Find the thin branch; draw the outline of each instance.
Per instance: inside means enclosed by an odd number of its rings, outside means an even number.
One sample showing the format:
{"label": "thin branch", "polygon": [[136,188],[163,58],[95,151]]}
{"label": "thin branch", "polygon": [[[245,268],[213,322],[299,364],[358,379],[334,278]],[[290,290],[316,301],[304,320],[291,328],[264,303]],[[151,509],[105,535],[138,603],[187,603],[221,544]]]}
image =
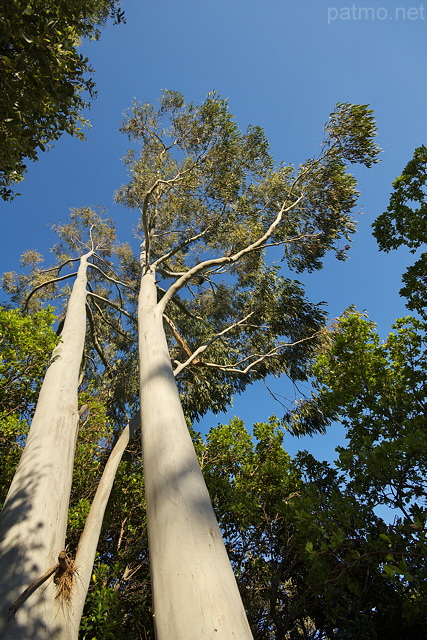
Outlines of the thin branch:
{"label": "thin branch", "polygon": [[[91,263],[91,267],[92,266],[97,269],[108,279],[114,283],[122,286],[129,289],[135,293],[138,293],[138,290],[129,284],[117,279],[112,278],[103,272],[98,265]],[[97,253],[95,253],[96,258],[106,266],[113,274],[118,275],[116,270],[105,260]]]}
{"label": "thin branch", "polygon": [[[201,232],[192,237],[185,240],[172,249],[170,251],[159,258],[152,264],[153,268],[157,268],[159,264],[161,264],[173,256],[185,247],[196,241],[202,237],[208,232],[211,227],[211,224]],[[183,275],[182,273],[178,275]]]}
{"label": "thin branch", "polygon": [[119,280],[117,280],[109,276],[101,269],[97,265],[93,263],[89,263],[89,267],[90,266],[98,271],[104,277],[109,281],[113,283],[117,288],[120,293],[119,285],[120,285],[127,288],[131,290],[132,292],[137,293],[137,290],[129,285]]}
{"label": "thin branch", "polygon": [[113,324],[104,314],[102,310],[97,303],[93,299],[93,304],[94,306],[97,310],[104,323],[108,324],[111,327],[118,333],[131,342],[131,343],[136,344],[136,342],[126,333]]}
{"label": "thin branch", "polygon": [[180,334],[176,326],[172,320],[167,316],[163,313],[163,318],[170,328],[174,336],[178,343],[186,354],[193,360],[193,356],[192,352],[184,338]]}
{"label": "thin branch", "polygon": [[86,308],[88,320],[89,322],[92,339],[93,344],[104,366],[108,370],[112,369],[111,368],[106,358],[102,348],[98,340],[96,333],[95,325],[92,312],[88,303],[86,303]]}
{"label": "thin branch", "polygon": [[92,233],[92,231],[94,227],[94,225],[91,225],[89,229],[89,234],[90,238],[91,246],[92,251],[94,251],[94,243]]}
{"label": "thin branch", "polygon": [[48,269],[41,270],[37,273],[43,274],[41,273],[48,273],[51,271],[55,271],[55,270],[59,273],[62,268],[66,265],[72,262],[75,262],[80,260],[80,258],[70,258],[64,262],[59,265],[52,267]]}
{"label": "thin branch", "polygon": [[30,300],[35,293],[42,288],[51,284],[62,281],[69,278],[77,276],[77,272],[75,272],[70,274],[58,277],[38,285],[34,288],[32,290],[26,299],[23,307],[22,311],[25,312],[28,306]]}
{"label": "thin branch", "polygon": [[254,312],[252,312],[239,321],[234,323],[215,335],[206,343],[197,348],[189,357],[186,362],[178,364],[174,371],[175,378],[185,367],[192,363],[197,364],[201,361],[197,358],[212,344],[221,337],[235,328],[245,323],[247,319],[251,317]]}
{"label": "thin branch", "polygon": [[184,275],[185,275],[186,272],[175,272],[170,270],[166,268],[166,269],[162,267],[158,267],[156,270],[161,276],[166,277],[172,278],[176,278],[176,279]]}
{"label": "thin branch", "polygon": [[[184,305],[182,301],[175,297],[173,299],[172,297],[172,302],[184,313],[189,317],[192,319],[198,320],[206,324],[208,322],[202,317],[194,314]],[[161,287],[157,284],[156,285],[158,291],[164,295],[166,295],[166,290]]]}
{"label": "thin branch", "polygon": [[122,308],[109,300],[97,294],[92,291],[87,291],[87,295],[102,301],[103,302],[110,305],[112,307],[127,317],[133,322],[137,325],[137,322],[133,316],[132,316]]}
{"label": "thin branch", "polygon": [[[253,354],[239,361],[232,365],[224,365],[202,361],[200,364],[207,367],[219,369],[223,371],[245,375],[258,364],[268,358],[271,358],[279,355],[281,350],[286,348],[291,347],[306,341],[311,340],[321,332],[316,332],[315,334],[292,343],[284,343],[276,347],[265,354]],[[243,369],[239,369],[238,366],[253,358],[257,358]]]}

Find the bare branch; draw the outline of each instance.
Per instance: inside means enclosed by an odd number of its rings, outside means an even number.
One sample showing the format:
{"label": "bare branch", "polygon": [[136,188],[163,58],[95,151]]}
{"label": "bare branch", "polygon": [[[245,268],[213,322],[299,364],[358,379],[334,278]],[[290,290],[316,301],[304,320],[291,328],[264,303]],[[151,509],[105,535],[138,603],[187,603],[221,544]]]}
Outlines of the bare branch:
{"label": "bare branch", "polygon": [[[174,371],[175,378],[185,367],[192,363],[196,364],[200,363],[198,356],[205,352],[208,347],[221,337],[235,328],[243,324],[252,316],[254,312],[251,312],[241,320],[234,323],[215,335],[206,343],[197,348],[195,352],[190,355],[186,362],[178,364]],[[203,365],[206,364],[202,362]]]}
{"label": "bare branch", "polygon": [[133,316],[132,316],[122,308],[109,300],[97,294],[92,291],[87,291],[87,295],[99,300],[100,300],[105,303],[108,304],[127,317],[133,322],[137,325],[137,322]]}
{"label": "bare branch", "polygon": [[43,274],[41,273],[48,273],[55,270],[59,273],[62,268],[66,265],[72,262],[75,262],[80,260],[80,258],[70,258],[64,262],[59,265],[52,267],[48,269],[41,270],[37,273]]}
{"label": "bare branch", "polygon": [[62,281],[69,278],[77,276],[77,272],[73,272],[73,273],[63,276],[58,277],[45,282],[35,287],[26,298],[22,311],[25,312],[28,306],[30,300],[35,293],[42,288],[54,283]]}
{"label": "bare branch", "polygon": [[136,344],[136,342],[126,333],[111,322],[104,314],[102,310],[97,303],[93,299],[93,304],[94,306],[97,310],[103,321],[111,327],[118,333],[131,342],[131,343]]}
{"label": "bare branch", "polygon": [[178,343],[186,354],[193,360],[193,356],[192,352],[184,338],[180,334],[176,326],[172,320],[167,316],[163,313],[163,318],[170,328],[174,336]]}
{"label": "bare branch", "polygon": [[[93,263],[91,263],[88,265],[100,272],[102,276],[106,278],[108,280],[113,283],[118,287],[120,285],[131,290],[132,292],[137,293],[137,290],[130,285],[120,280],[115,279],[110,276],[109,276],[97,265]],[[95,254],[98,259],[102,259],[96,254]]]}
{"label": "bare branch", "polygon": [[[211,224],[201,232],[192,237],[185,240],[179,244],[170,251],[159,258],[151,265],[156,269],[160,263],[161,264],[167,260],[168,260],[185,247],[196,241],[202,237],[208,232],[211,227]],[[175,274],[178,275],[184,275],[182,274]]]}
{"label": "bare branch", "polygon": [[[194,314],[184,305],[182,301],[175,297],[171,299],[173,303],[190,318],[198,320],[206,324],[207,320],[202,317]],[[164,295],[166,295],[166,290],[161,287],[157,284],[156,285],[156,286],[159,292],[160,292]]]}
{"label": "bare branch", "polygon": [[[235,373],[245,375],[251,371],[255,366],[266,359],[280,355],[280,353],[284,348],[295,346],[306,341],[314,339],[321,332],[319,331],[307,337],[292,343],[284,343],[264,354],[253,354],[231,365],[224,365],[202,361],[199,365],[219,369],[226,372]],[[240,368],[238,367],[252,358],[256,358],[244,368]]]}

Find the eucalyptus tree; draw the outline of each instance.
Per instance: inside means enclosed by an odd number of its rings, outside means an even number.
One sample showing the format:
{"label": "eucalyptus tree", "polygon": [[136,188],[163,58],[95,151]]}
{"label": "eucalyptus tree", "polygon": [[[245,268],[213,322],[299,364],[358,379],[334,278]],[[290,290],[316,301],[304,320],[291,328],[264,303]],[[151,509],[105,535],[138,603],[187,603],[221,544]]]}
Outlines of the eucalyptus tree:
{"label": "eucalyptus tree", "polygon": [[[2,638],[77,637],[78,625],[68,611],[55,596],[55,584],[50,580],[40,588],[41,582],[55,573],[57,584],[61,585],[61,576],[72,577],[74,565],[70,565],[64,551],[76,441],[79,419],[78,392],[81,375],[82,358],[85,351],[86,317],[88,289],[87,272],[89,268],[116,287],[112,277],[104,272],[109,269],[105,259],[111,254],[115,240],[114,229],[109,221],[102,221],[91,209],[74,213],[71,223],[58,228],[59,232],[78,253],[80,257],[69,257],[61,243],[54,248],[60,261],[55,267],[44,270],[36,266],[37,258],[33,253],[25,258],[34,264],[30,279],[32,287],[23,307],[37,306],[37,298],[47,295],[54,296],[56,287],[71,278],[75,278],[60,331],[60,341],[53,351],[42,385],[24,449],[4,503],[0,519],[0,562],[3,578],[1,586],[2,613],[1,618]],[[84,560],[83,577],[87,574],[88,559],[87,535],[83,537],[80,553]],[[94,348],[107,365],[98,336],[91,326]],[[21,288],[13,285],[13,279],[9,275],[6,279],[9,290],[19,297]],[[88,527],[94,520],[99,520],[100,510],[94,508],[88,519]],[[62,270],[77,263],[77,271],[61,275]],[[100,297],[93,284],[90,288],[91,295]],[[81,589],[76,589],[76,598],[84,599]],[[95,545],[91,550],[93,562],[96,545],[96,536],[92,535]],[[105,481],[99,485],[105,494]],[[100,502],[105,510],[105,499]],[[76,599],[73,611],[78,609]],[[19,284],[25,284],[25,276]]]}
{"label": "eucalyptus tree", "polygon": [[[309,160],[297,170],[285,165],[275,166],[262,130],[251,126],[243,134],[232,119],[226,101],[211,93],[201,105],[187,104],[179,93],[168,91],[163,94],[159,107],[135,103],[121,130],[142,147],[139,155],[131,150],[125,159],[130,171],[130,182],[119,190],[117,199],[126,206],[140,211],[141,252],[138,323],[142,438],[155,630],[158,640],[173,638],[250,638],[251,634],[188,429],[175,380],[179,374],[189,390],[194,412],[210,405],[220,410],[231,399],[232,393],[269,374],[304,378],[306,359],[313,350],[325,316],[319,306],[306,301],[301,284],[283,275],[271,259],[281,260],[298,272],[320,268],[323,256],[329,249],[344,257],[339,240],[347,242],[355,227],[350,215],[358,197],[354,178],[347,173],[347,162],[360,162],[370,167],[379,152],[373,141],[375,127],[371,111],[365,106],[339,104],[325,127],[325,138],[319,158]],[[268,263],[267,252],[274,254]]]}
{"label": "eucalyptus tree", "polygon": [[[128,246],[119,247],[120,274],[107,261],[113,240],[111,225],[95,223],[90,209],[75,214],[71,224],[57,227],[64,242],[55,248],[58,264],[50,271],[34,266],[24,308],[36,308],[43,296],[57,296],[57,285],[76,277],[64,319],[61,342],[46,375],[30,434],[3,512],[6,607],[13,608],[7,622],[9,637],[74,637],[78,624],[65,606],[55,605],[52,583],[43,591],[34,588],[48,568],[75,574],[75,563],[71,567],[63,550],[77,421],[77,389],[84,371],[90,380],[100,382],[96,359],[103,365],[102,388],[109,397],[109,410],[123,416],[135,403],[124,377],[132,373],[127,345],[133,341],[136,304],[139,342],[141,409],[151,571],[154,599],[154,621],[157,637],[250,637],[250,630],[191,440],[181,402],[190,418],[227,406],[233,395],[258,378],[285,373],[295,379],[306,377],[306,358],[312,353],[325,318],[320,306],[306,301],[301,284],[281,274],[279,265],[266,260],[267,250],[297,271],[318,269],[327,250],[335,250],[338,258],[345,257],[339,242],[355,231],[351,213],[358,197],[354,178],[347,173],[346,162],[361,162],[369,166],[376,160],[375,125],[368,107],[340,104],[329,120],[321,155],[296,170],[283,165],[274,166],[263,131],[253,126],[241,134],[222,99],[211,94],[201,106],[186,105],[179,93],[165,92],[158,108],[136,104],[122,130],[142,144],[141,156],[127,155],[132,180],[117,193],[122,204],[140,209],[141,255],[138,264]],[[40,516],[40,505],[56,478],[63,478],[54,484],[57,502],[50,500],[50,511]],[[18,301],[25,278],[16,285],[13,277],[6,276],[5,284]],[[17,495],[22,474],[38,488]],[[22,560],[13,579],[11,558],[18,545]],[[92,345],[85,348],[85,307]],[[79,271],[61,275],[62,270],[80,260]],[[32,448],[51,466],[45,474]],[[68,411],[61,410],[61,398],[67,396]],[[25,258],[34,264],[38,257],[30,252]],[[45,400],[51,422],[37,420],[46,416]],[[69,366],[64,366],[65,354],[71,352]],[[87,284],[87,267],[95,274]],[[18,511],[13,497],[22,498]],[[70,318],[75,307],[78,320]],[[66,419],[66,438],[61,437]],[[92,518],[100,519],[95,508]]]}

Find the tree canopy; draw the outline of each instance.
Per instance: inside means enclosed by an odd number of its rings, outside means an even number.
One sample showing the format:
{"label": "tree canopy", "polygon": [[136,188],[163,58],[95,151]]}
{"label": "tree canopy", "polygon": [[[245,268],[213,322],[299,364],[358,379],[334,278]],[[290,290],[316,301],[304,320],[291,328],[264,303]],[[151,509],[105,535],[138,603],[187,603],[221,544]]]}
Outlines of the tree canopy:
{"label": "tree canopy", "polygon": [[[427,234],[427,213],[426,194],[427,172],[427,148],[423,145],[415,149],[413,157],[407,164],[402,173],[393,183],[393,190],[387,210],[377,218],[373,224],[374,234],[380,249],[387,252],[394,250],[401,246],[406,246],[412,254],[425,245]],[[419,254],[413,265],[408,267],[402,278],[404,285],[400,291],[401,295],[407,298],[407,305],[409,309],[416,311],[425,317],[427,273],[427,252]]]}
{"label": "tree canopy", "polygon": [[88,59],[78,53],[79,40],[84,37],[99,38],[100,27],[111,14],[118,21],[123,20],[123,12],[119,9],[119,0],[45,0],[5,0],[2,4],[2,18],[0,28],[0,195],[5,201],[14,198],[13,185],[22,180],[27,167],[27,160],[36,161],[39,153],[64,133],[83,137],[81,129],[86,122],[82,112],[89,103],[85,96],[94,97],[94,84]]}
{"label": "tree canopy", "polygon": [[426,539],[425,532],[427,487],[425,482],[427,459],[425,441],[425,403],[427,382],[424,364],[426,356],[426,325],[415,318],[404,318],[397,321],[386,341],[382,342],[373,323],[351,308],[336,324],[325,338],[324,346],[313,367],[314,390],[312,398],[301,401],[297,409],[285,417],[288,428],[297,433],[322,430],[336,420],[344,424],[348,444],[337,449],[339,455],[337,466],[344,475],[347,491],[363,506],[376,511],[384,517],[382,524],[375,529],[377,538],[370,552],[385,576],[392,578],[401,613],[402,638],[413,627],[420,638],[425,631],[423,627],[426,577],[425,572]]}
{"label": "tree canopy", "polygon": [[327,123],[321,154],[298,168],[273,161],[264,133],[259,127],[249,126],[245,132],[239,129],[225,100],[212,92],[201,105],[186,104],[182,95],[173,91],[165,91],[157,105],[135,103],[121,129],[140,150],[131,149],[125,158],[131,180],[117,191],[117,200],[125,206],[139,212],[143,269],[155,271],[175,374],[183,394],[184,408],[192,419],[209,409],[224,410],[235,392],[241,392],[251,381],[273,374],[288,373],[292,378],[305,377],[305,361],[325,317],[321,305],[309,302],[300,283],[286,274],[283,267],[299,272],[321,268],[325,252],[334,251],[339,259],[346,257],[339,241],[348,241],[355,228],[352,212],[357,200],[356,181],[347,169],[348,163],[360,162],[370,166],[380,151],[373,142],[375,126],[371,110],[366,106],[339,104]]}

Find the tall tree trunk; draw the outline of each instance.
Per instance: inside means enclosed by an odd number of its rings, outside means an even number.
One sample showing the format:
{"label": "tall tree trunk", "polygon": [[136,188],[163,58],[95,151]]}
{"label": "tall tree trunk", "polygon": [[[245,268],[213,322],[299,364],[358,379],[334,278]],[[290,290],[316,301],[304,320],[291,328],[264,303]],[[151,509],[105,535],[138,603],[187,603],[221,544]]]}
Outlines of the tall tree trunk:
{"label": "tall tree trunk", "polygon": [[75,565],[78,572],[74,578],[72,596],[65,619],[65,626],[58,638],[62,640],[78,640],[79,627],[88,590],[105,510],[108,503],[118,466],[131,436],[135,431],[140,422],[139,412],[131,420],[120,436],[109,456],[87,517],[84,529],[79,542],[75,560]]}
{"label": "tall tree trunk", "polygon": [[78,423],[78,378],[84,345],[86,324],[85,309],[88,259],[93,253],[89,253],[82,257],[69,301],[60,344],[56,348],[45,376],[26,444],[0,516],[0,637],[4,640],[51,640],[59,637],[63,625],[63,611],[55,595],[55,586],[51,578],[33,592],[17,610],[14,615],[10,615],[9,608],[29,585],[57,562],[58,554],[64,548]]}
{"label": "tall tree trunk", "polygon": [[154,616],[154,622],[157,640],[232,640],[248,640],[252,637],[238,589],[190,436],[180,402],[163,327],[162,312],[158,305],[154,273],[148,270],[142,276],[138,307],[142,437]]}

